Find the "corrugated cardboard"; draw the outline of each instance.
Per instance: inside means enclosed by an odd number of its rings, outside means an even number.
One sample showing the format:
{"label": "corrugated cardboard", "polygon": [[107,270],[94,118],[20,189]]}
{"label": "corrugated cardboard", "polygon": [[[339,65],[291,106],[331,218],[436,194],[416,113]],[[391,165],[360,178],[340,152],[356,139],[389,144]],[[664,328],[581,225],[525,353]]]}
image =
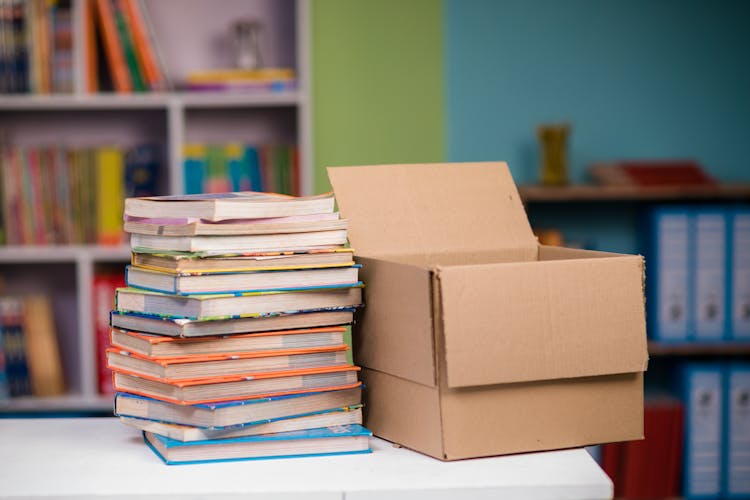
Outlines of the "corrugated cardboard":
{"label": "corrugated cardboard", "polygon": [[368,413],[367,424],[375,434],[442,460],[562,448],[643,437],[643,375],[647,362],[643,288],[643,259],[635,256],[540,246],[533,235],[517,191],[505,163],[464,163],[330,168],[329,174],[342,215],[350,221],[350,239],[362,265],[366,305],[355,327],[355,359],[363,368]]}

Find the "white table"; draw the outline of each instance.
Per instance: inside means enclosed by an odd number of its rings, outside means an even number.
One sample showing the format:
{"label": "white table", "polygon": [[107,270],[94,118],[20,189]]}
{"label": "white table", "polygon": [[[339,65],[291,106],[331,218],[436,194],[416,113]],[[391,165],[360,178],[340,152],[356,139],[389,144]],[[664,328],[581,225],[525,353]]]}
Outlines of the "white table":
{"label": "white table", "polygon": [[87,418],[78,419],[0,419],[0,498],[33,497],[82,498],[106,495],[111,500],[137,497],[182,498],[250,498],[279,499],[298,498],[342,500],[387,498],[416,500],[423,499],[557,498],[578,499],[611,498],[613,491],[612,483],[585,450],[581,449],[449,462],[442,462],[377,439],[372,440],[373,453],[364,455],[247,461],[210,464],[169,466],[163,464],[144,443],[139,432],[122,424],[115,418]]}

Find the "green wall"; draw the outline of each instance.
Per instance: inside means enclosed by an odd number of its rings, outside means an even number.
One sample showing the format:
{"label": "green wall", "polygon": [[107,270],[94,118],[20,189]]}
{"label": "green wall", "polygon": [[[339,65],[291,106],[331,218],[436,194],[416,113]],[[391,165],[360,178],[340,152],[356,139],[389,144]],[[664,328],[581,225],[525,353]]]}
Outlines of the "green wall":
{"label": "green wall", "polygon": [[313,132],[315,179],[315,192],[329,191],[330,187],[325,170],[328,166],[445,161],[443,41],[443,4],[441,0],[377,1],[351,0],[314,0],[311,7],[312,27],[312,65]]}

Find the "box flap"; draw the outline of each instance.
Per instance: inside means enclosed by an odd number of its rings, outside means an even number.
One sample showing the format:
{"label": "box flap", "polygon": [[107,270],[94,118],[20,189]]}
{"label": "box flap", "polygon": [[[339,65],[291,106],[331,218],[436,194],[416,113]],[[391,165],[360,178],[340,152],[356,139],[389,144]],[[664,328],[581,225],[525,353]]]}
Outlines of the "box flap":
{"label": "box flap", "polygon": [[[641,257],[624,255],[608,258],[584,258],[533,262],[444,267],[439,272],[444,340],[444,357],[448,386],[455,387],[639,372],[645,370],[648,358],[646,340],[643,289],[643,262]],[[579,258],[588,253],[579,250]]]}
{"label": "box flap", "polygon": [[342,217],[350,220],[349,239],[358,254],[375,257],[418,254],[423,255],[468,252],[507,251],[506,261],[535,259],[537,254],[537,242],[532,232],[515,185],[506,164],[502,162],[481,163],[425,164],[389,165],[328,168],[328,173]]}

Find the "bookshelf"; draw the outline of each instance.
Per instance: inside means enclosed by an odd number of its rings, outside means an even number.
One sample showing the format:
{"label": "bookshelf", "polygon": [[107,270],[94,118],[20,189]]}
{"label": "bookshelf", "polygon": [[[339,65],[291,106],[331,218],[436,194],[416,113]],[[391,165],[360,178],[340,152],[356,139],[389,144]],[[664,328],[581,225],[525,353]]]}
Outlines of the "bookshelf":
{"label": "bookshelf", "polygon": [[[86,93],[85,50],[81,38],[86,0],[72,0],[73,63],[73,92],[65,94],[0,94],[0,128],[12,144],[23,146],[67,145],[80,146],[114,145],[124,147],[147,142],[159,144],[163,155],[156,194],[183,194],[183,146],[190,141],[246,142],[278,141],[296,144],[300,155],[300,194],[313,193],[310,91],[309,86],[309,6],[307,0],[144,0],[140,3],[149,16],[167,75],[177,83],[191,70],[229,67],[228,47],[218,40],[228,32],[231,20],[250,17],[262,22],[261,46],[266,66],[293,67],[297,75],[296,90],[233,92],[210,91],[192,92],[180,90],[133,93]],[[64,396],[51,398],[20,397],[0,401],[0,413],[111,411],[111,397],[98,395],[93,296],[93,280],[98,271],[123,269],[130,256],[128,246],[71,245],[25,246],[0,246],[0,274],[6,294],[43,293],[53,296],[53,309],[68,391]]]}
{"label": "bookshelf", "polygon": [[715,186],[657,186],[649,187],[627,186],[617,186],[575,185],[555,187],[527,185],[518,187],[520,195],[525,202],[532,203],[581,202],[650,202],[673,201],[705,201],[716,200],[729,201],[750,199],[750,184],[745,183],[737,184],[722,184]]}

